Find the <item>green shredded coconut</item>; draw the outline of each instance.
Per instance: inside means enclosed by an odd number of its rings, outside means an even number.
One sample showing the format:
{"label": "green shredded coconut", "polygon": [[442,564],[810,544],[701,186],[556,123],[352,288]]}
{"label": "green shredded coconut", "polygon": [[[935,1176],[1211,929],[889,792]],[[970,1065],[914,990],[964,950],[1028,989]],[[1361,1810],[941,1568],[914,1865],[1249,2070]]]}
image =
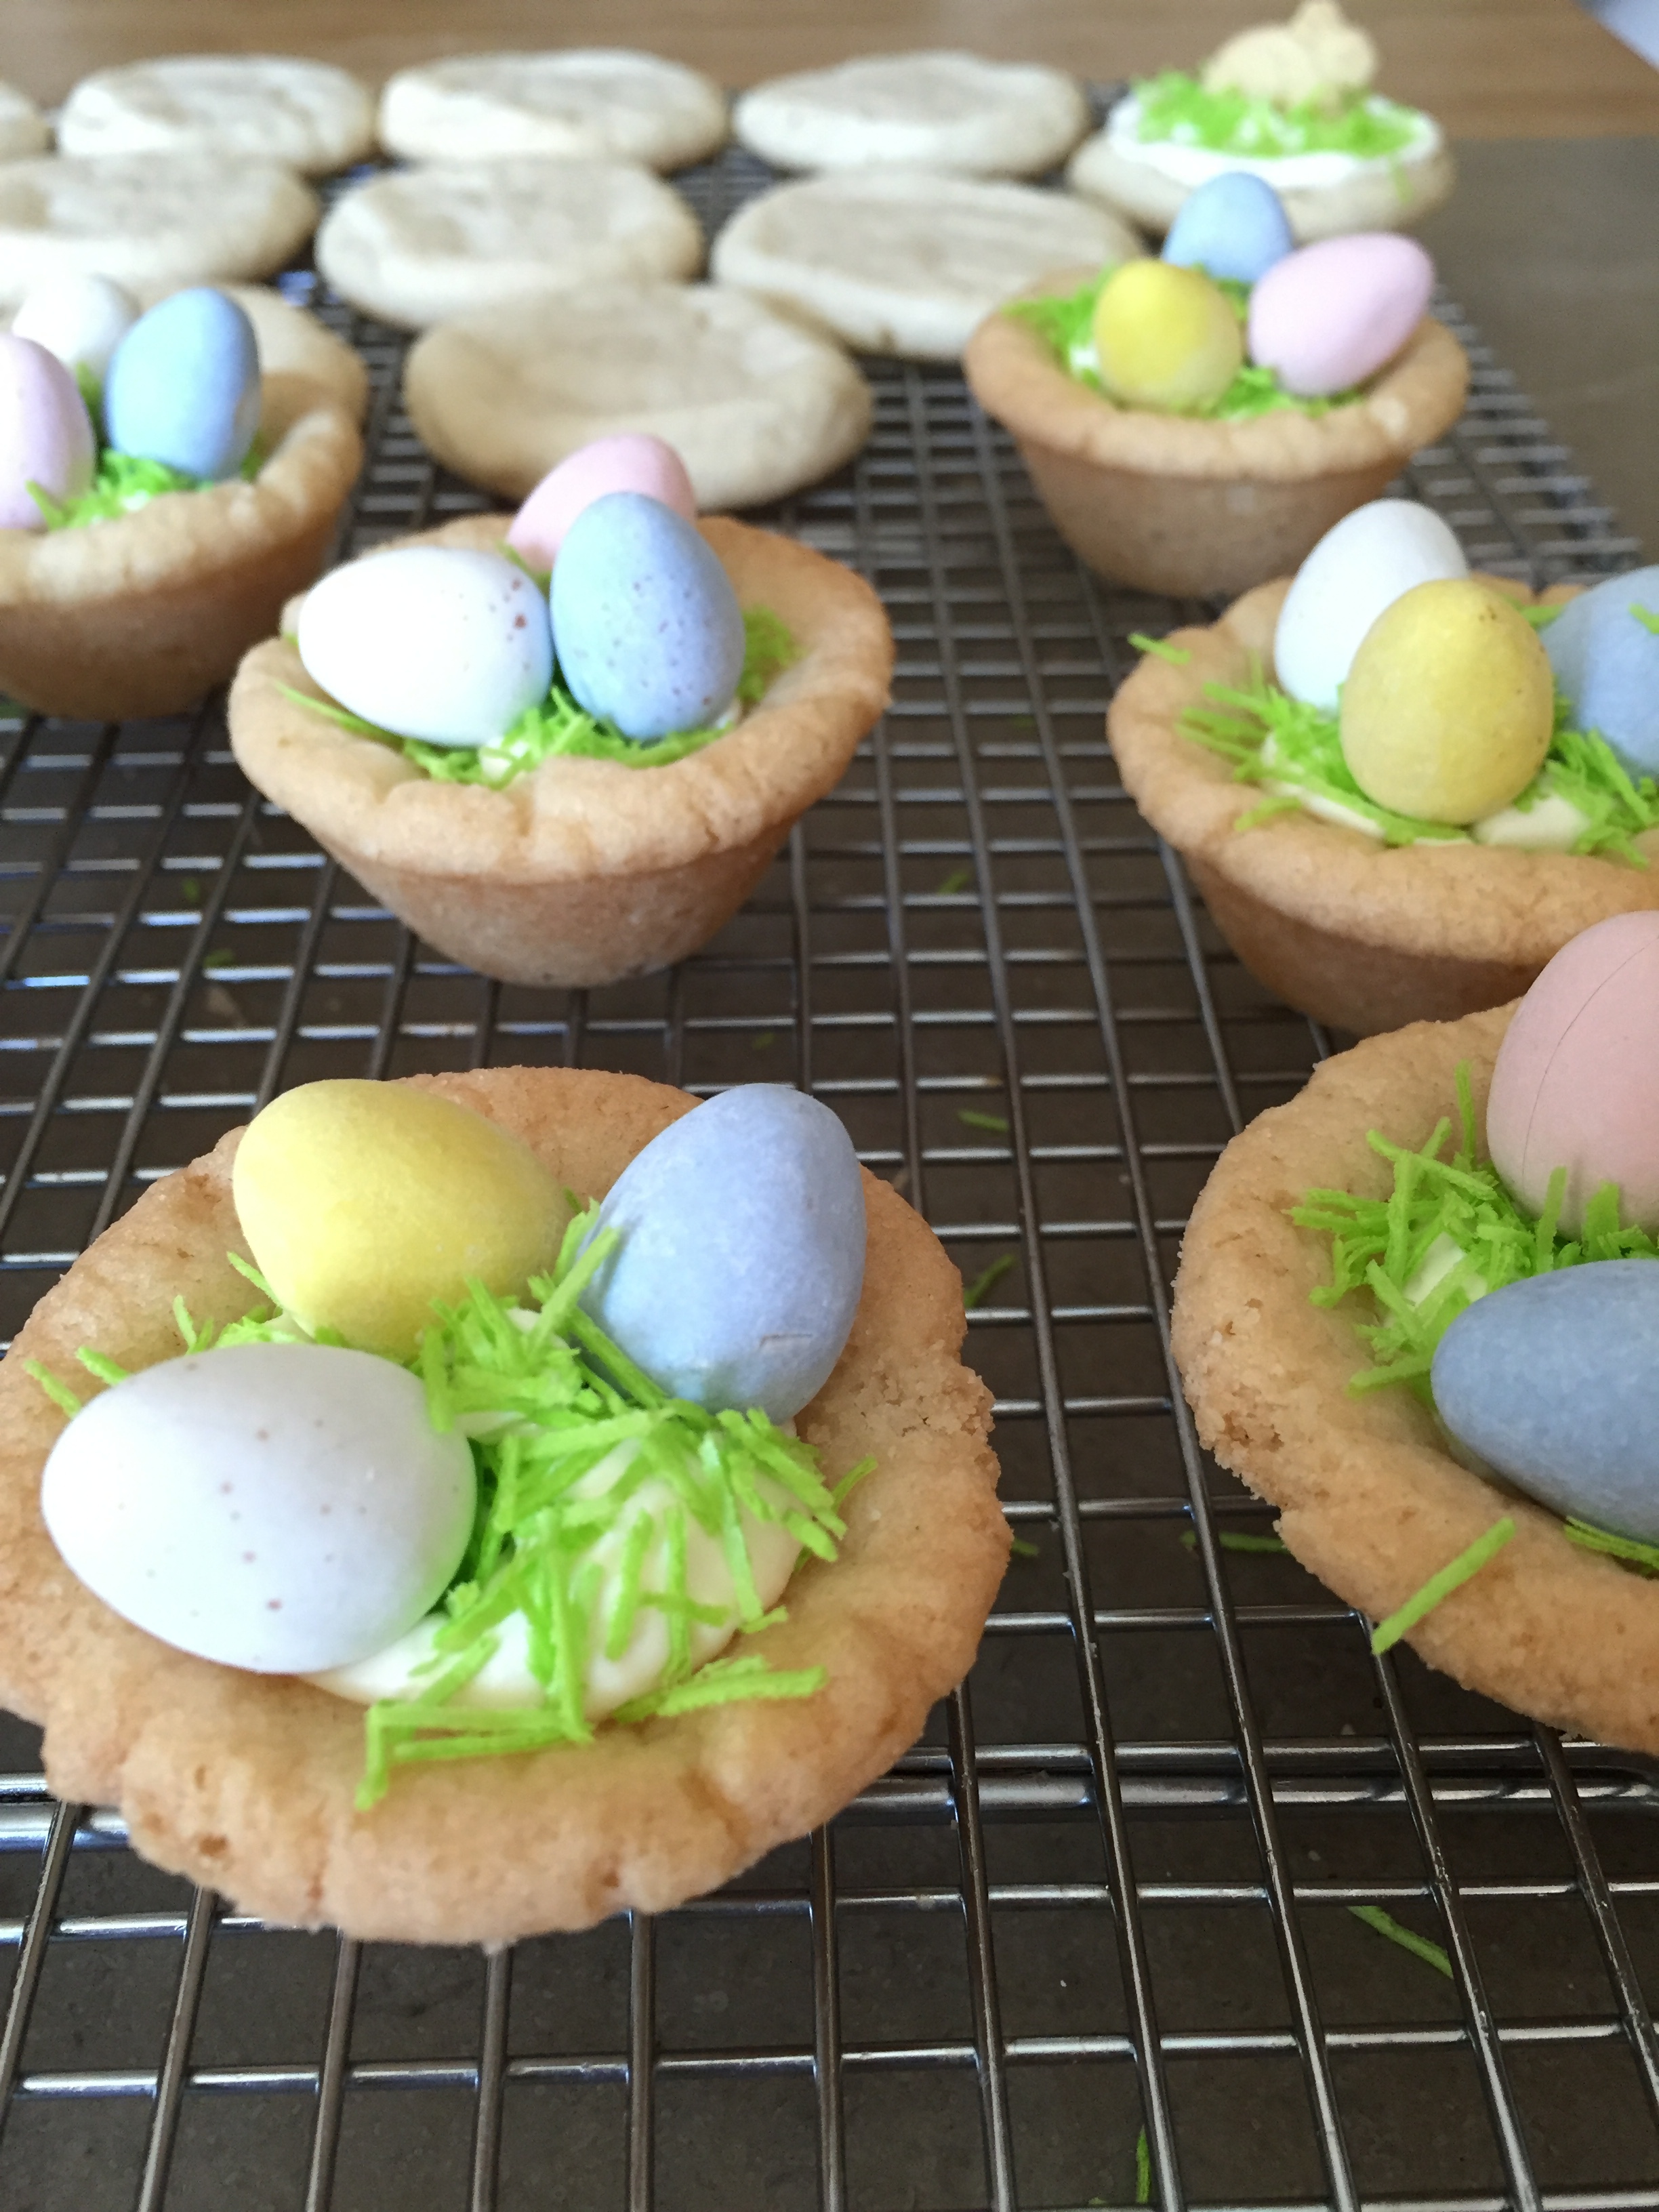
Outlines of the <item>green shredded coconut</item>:
{"label": "green shredded coconut", "polygon": [[1422,121],[1417,112],[1373,94],[1327,94],[1287,106],[1235,90],[1209,90],[1187,72],[1171,70],[1134,84],[1139,109],[1137,135],[1142,143],[1170,142],[1258,161],[1315,152],[1336,152],[1361,159],[1381,159],[1399,154],[1419,137]]}
{"label": "green shredded coconut", "polygon": [[1141,653],[1153,656],[1176,665],[1185,665],[1191,660],[1190,650],[1174,646],[1166,640],[1154,638],[1141,631],[1129,634],[1127,642]]}
{"label": "green shredded coconut", "polygon": [[1010,1538],[1011,1553],[1014,1556],[1030,1559],[1037,1559],[1040,1555],[1038,1545],[1024,1540],[1013,1534]]}
{"label": "green shredded coconut", "polygon": [[1540,631],[1549,627],[1565,611],[1564,602],[1536,602],[1531,605],[1519,607],[1516,610],[1534,629]]}
{"label": "green shredded coconut", "polygon": [[[636,769],[666,765],[696,752],[725,733],[716,727],[672,733],[654,741],[636,740],[583,710],[556,676],[547,699],[520,715],[497,742],[487,746],[442,746],[398,737],[330,701],[287,685],[278,687],[287,697],[355,734],[387,744],[434,781],[500,787],[556,757],[606,758]],[[735,697],[746,708],[758,703],[778,676],[799,657],[794,640],[781,619],[766,609],[744,611],[745,657]]]}
{"label": "green shredded coconut", "polygon": [[1613,1558],[1639,1574],[1650,1577],[1659,1577],[1659,1547],[1607,1531],[1570,1516],[1564,1523],[1564,1533],[1568,1540],[1583,1549]]}
{"label": "green shredded coconut", "polygon": [[1005,1135],[1009,1134],[1010,1124],[1006,1117],[971,1109],[960,1109],[957,1113],[957,1120],[964,1127],[993,1133]]}
{"label": "green shredded coconut", "polygon": [[969,1283],[964,1285],[963,1305],[966,1311],[971,1312],[976,1310],[999,1282],[1018,1265],[1018,1255],[1011,1253],[999,1256]]}
{"label": "green shredded coconut", "polygon": [[[72,501],[59,502],[33,481],[27,485],[50,531],[81,526],[130,514],[164,494],[212,489],[216,480],[187,474],[159,462],[106,448],[100,452],[97,472],[88,489]],[[257,440],[238,471],[243,481],[252,481],[263,463],[264,454]]]}
{"label": "green shredded coconut", "polygon": [[[1237,818],[1235,830],[1248,830],[1275,815],[1324,804],[1358,815],[1391,848],[1424,842],[1468,843],[1468,830],[1394,812],[1365,797],[1342,754],[1338,714],[1296,700],[1267,680],[1254,659],[1246,682],[1238,687],[1206,684],[1206,706],[1188,708],[1180,720],[1182,732],[1229,761],[1239,782],[1287,786]],[[1554,732],[1539,774],[1512,804],[1523,814],[1553,796],[1568,801],[1587,819],[1570,850],[1644,868],[1649,861],[1633,840],[1659,825],[1659,781],[1650,776],[1633,777],[1599,732],[1572,729],[1565,701],[1558,693]]]}
{"label": "green shredded coconut", "polygon": [[1412,1955],[1422,1960],[1450,1980],[1454,1977],[1448,1953],[1443,1946],[1407,1929],[1381,1907],[1369,1905],[1351,1905],[1347,1909],[1353,1917]]}
{"label": "green shredded coconut", "polygon": [[1649,609],[1642,603],[1630,603],[1628,612],[1650,634],[1659,636],[1659,611]]}
{"label": "green shredded coconut", "polygon": [[1146,2130],[1143,2124],[1139,2132],[1135,2149],[1135,2202],[1137,2205],[1148,2205],[1151,2200],[1152,2178],[1150,2151]]}
{"label": "green shredded coconut", "polygon": [[969,888],[973,880],[971,870],[960,867],[950,872],[942,878],[937,888],[936,896],[957,896]]}
{"label": "green shredded coconut", "polygon": [[1373,1629],[1370,1643],[1373,1654],[1381,1655],[1397,1643],[1425,1617],[1483,1568],[1513,1538],[1516,1522],[1506,1515],[1433,1575],[1397,1609]]}
{"label": "green shredded coconut", "polygon": [[[1221,1550],[1241,1554],[1288,1554],[1288,1548],[1280,1537],[1235,1531],[1218,1531],[1216,1540]],[[1195,1550],[1198,1540],[1196,1532],[1189,1528],[1180,1534],[1178,1540],[1188,1550]]]}

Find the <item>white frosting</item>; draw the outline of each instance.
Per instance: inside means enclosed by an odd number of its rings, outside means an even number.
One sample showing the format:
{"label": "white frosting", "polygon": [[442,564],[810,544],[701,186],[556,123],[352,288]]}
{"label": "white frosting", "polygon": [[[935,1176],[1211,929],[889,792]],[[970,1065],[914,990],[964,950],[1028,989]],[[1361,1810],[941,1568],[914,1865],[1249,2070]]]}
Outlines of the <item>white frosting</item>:
{"label": "white frosting", "polygon": [[[1322,188],[1343,183],[1359,174],[1376,173],[1425,161],[1437,152],[1443,143],[1440,127],[1429,115],[1412,111],[1413,138],[1391,154],[1366,157],[1331,150],[1260,157],[1219,152],[1176,139],[1145,140],[1139,137],[1140,109],[1138,97],[1131,94],[1112,108],[1106,128],[1109,149],[1122,158],[1144,163],[1191,188],[1224,173],[1243,171],[1260,176],[1279,191]],[[1388,105],[1375,99],[1367,105]]]}
{"label": "white frosting", "polygon": [[[1449,1233],[1443,1232],[1435,1238],[1402,1288],[1402,1295],[1412,1307],[1419,1307],[1466,1256],[1463,1248]],[[1475,1274],[1468,1284],[1471,1299],[1485,1295],[1488,1286],[1484,1278]]]}
{"label": "white frosting", "polygon": [[1570,852],[1590,825],[1590,819],[1577,805],[1559,793],[1551,792],[1542,796],[1527,811],[1511,805],[1474,823],[1470,835],[1483,844],[1538,851]]}

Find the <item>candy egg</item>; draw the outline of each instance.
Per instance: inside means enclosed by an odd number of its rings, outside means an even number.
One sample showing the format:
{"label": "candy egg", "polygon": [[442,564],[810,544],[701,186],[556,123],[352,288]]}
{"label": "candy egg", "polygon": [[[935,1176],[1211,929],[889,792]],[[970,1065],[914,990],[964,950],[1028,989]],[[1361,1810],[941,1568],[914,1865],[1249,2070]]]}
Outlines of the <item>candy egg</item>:
{"label": "candy egg", "polygon": [[1495,1062],[1487,1108],[1486,1131],[1490,1158],[1518,1201],[1534,1214],[1541,1211],[1553,1170],[1568,1170],[1561,1228],[1571,1236],[1582,1228],[1585,1205],[1606,1182],[1619,1185],[1623,1221],[1659,1235],[1659,913],[1646,910],[1610,916],[1575,937],[1544,967],[1509,1024]]}
{"label": "candy egg", "polygon": [[1430,509],[1407,501],[1383,498],[1352,511],[1327,532],[1304,561],[1284,601],[1274,635],[1273,659],[1278,684],[1291,696],[1315,706],[1334,710],[1358,647],[1377,617],[1403,594],[1424,581],[1465,577],[1465,556],[1448,525]]}
{"label": "candy egg", "polygon": [[649,434],[628,433],[592,441],[566,457],[532,490],[508,528],[507,543],[535,570],[551,571],[565,534],[579,514],[595,500],[613,491],[631,491],[650,497],[695,523],[697,512],[696,495],[681,456],[665,441]]}
{"label": "candy egg", "polygon": [[1118,267],[1102,289],[1093,314],[1093,336],[1101,380],[1109,395],[1124,405],[1166,411],[1188,410],[1212,403],[1226,390],[1243,362],[1243,343],[1237,314],[1224,294],[1200,272],[1152,258],[1137,258]]}
{"label": "candy egg", "polygon": [[1650,566],[1626,575],[1607,579],[1570,601],[1540,634],[1560,690],[1570,703],[1577,726],[1599,732],[1633,774],[1659,776],[1659,566]]}
{"label": "candy egg", "polygon": [[621,1247],[603,1263],[583,1297],[583,1307],[627,1355],[671,1394],[715,1409],[762,1407],[777,1422],[793,1417],[823,1385],[845,1345],[862,1289],[866,1224],[860,1170],[845,1128],[826,1107],[787,1087],[753,1085],[718,1095],[661,1133],[629,1165],[604,1202],[598,1226],[620,1231]]}
{"label": "candy egg", "polygon": [[1554,694],[1549,663],[1534,632],[1516,610],[1490,588],[1470,578],[1419,583],[1392,603],[1369,629],[1353,659],[1340,700],[1340,737],[1345,759],[1368,799],[1396,812],[1447,824],[1467,824],[1504,808],[1527,787],[1543,763],[1553,734]]}
{"label": "candy egg", "polygon": [[177,1358],[137,1373],[94,1398],[60,1434],[44,1469],[40,1504],[49,1534],[75,1576],[116,1613],[173,1647],[228,1666],[282,1674],[344,1665],[380,1649],[428,1612],[454,1573],[473,1527],[477,1478],[465,1439],[433,1432],[422,1385],[405,1370],[363,1352],[304,1344],[252,1344]]}
{"label": "candy egg", "polygon": [[297,650],[308,674],[350,712],[398,735],[442,745],[477,745],[496,741],[520,714],[547,697],[553,672],[552,640],[544,599],[526,572],[494,551],[429,544],[398,548],[335,568],[312,588],[303,602],[297,625]]}
{"label": "candy egg", "polygon": [[88,410],[70,372],[47,349],[27,338],[0,332],[0,528],[39,531],[46,526],[41,507],[27,488],[32,482],[59,503],[75,500],[90,486],[96,466],[96,445]]}
{"label": "candy egg", "polygon": [[1424,249],[1409,237],[1389,233],[1353,234],[1324,240],[1291,253],[1271,267],[1252,292],[1249,313],[1249,343],[1252,361],[1276,370],[1285,390],[1301,397],[1327,396],[1361,384],[1376,374],[1406,344],[1427,310],[1434,280],[1433,263]]}
{"label": "candy egg", "polygon": [[70,273],[34,286],[25,296],[13,320],[13,333],[40,343],[71,369],[82,368],[101,384],[115,348],[139,318],[139,307],[125,288],[110,278],[94,274]]}
{"label": "candy egg", "polygon": [[1225,171],[1200,185],[1182,203],[1165,239],[1161,258],[1172,264],[1200,267],[1212,276],[1255,285],[1272,266],[1294,250],[1294,235],[1283,206],[1270,184],[1251,172]]}
{"label": "candy egg", "polygon": [[556,1181],[521,1139],[484,1116],[428,1090],[362,1079],[318,1081],[283,1094],[257,1115],[242,1136],[233,1170],[233,1192],[242,1231],[278,1302],[309,1328],[328,1326],[356,1346],[406,1358],[433,1317],[432,1301],[459,1302],[475,1276],[497,1294],[520,1293],[532,1273],[551,1264],[571,1212]]}
{"label": "candy egg", "polygon": [[1651,1353],[1659,1339],[1659,1262],[1630,1259],[1589,1263],[1513,1282],[1469,1305],[1449,1327],[1432,1359],[1431,1386],[1440,1417],[1455,1439],[1523,1492],[1555,1511],[1644,1542],[1659,1542],[1659,1364]]}
{"label": "candy egg", "polygon": [[162,463],[185,474],[216,481],[236,474],[249,451],[258,422],[261,401],[259,361],[252,325],[243,309],[221,291],[193,287],[170,295],[140,318],[118,344],[109,362],[102,398],[107,442],[116,451]]}
{"label": "candy egg", "polygon": [[554,646],[561,676],[580,704],[596,717],[608,718],[628,737],[647,740],[708,726],[730,706],[742,669],[745,647],[743,618],[734,590],[719,560],[693,525],[661,502],[632,491],[605,494],[584,508],[565,535],[550,590]]}

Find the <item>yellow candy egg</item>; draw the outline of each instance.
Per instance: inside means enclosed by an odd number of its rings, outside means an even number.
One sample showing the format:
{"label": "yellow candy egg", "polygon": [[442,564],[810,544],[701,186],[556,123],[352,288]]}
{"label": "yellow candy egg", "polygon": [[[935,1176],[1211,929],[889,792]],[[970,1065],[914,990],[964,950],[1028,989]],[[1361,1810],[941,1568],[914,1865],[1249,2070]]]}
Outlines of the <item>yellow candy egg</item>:
{"label": "yellow candy egg", "polygon": [[1340,727],[1343,753],[1358,783],[1374,804],[1442,825],[1468,825],[1507,806],[1528,784],[1544,763],[1553,727],[1553,686],[1549,660],[1537,635],[1512,605],[1476,579],[1425,581],[1387,607],[1363,638],[1340,693]]}
{"label": "yellow candy egg", "polygon": [[310,1328],[335,1328],[351,1346],[401,1358],[410,1354],[432,1317],[432,1301],[457,1302],[473,1277],[500,1295],[521,1291],[529,1276],[552,1263],[571,1212],[556,1181],[521,1139],[481,1115],[428,1091],[367,1080],[325,1080],[286,1092],[257,1115],[242,1137],[233,1169],[233,1194],[241,1227],[258,1264],[283,1306]]}
{"label": "yellow candy egg", "polygon": [[1238,318],[1225,295],[1200,270],[1143,258],[1126,263],[1113,274],[1100,292],[1093,316],[1093,333],[1100,376],[1109,395],[1125,405],[1168,411],[1189,410],[1213,401],[1225,391],[1244,361],[1244,346]]}

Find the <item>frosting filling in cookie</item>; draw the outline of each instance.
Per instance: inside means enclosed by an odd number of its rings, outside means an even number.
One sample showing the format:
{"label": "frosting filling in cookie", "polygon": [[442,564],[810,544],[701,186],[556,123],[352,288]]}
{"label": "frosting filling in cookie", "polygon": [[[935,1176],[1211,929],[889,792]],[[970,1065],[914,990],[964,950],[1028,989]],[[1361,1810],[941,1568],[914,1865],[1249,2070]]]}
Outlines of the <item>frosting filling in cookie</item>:
{"label": "frosting filling in cookie", "polygon": [[1194,188],[1226,172],[1246,169],[1281,190],[1309,189],[1343,183],[1360,173],[1393,171],[1437,153],[1444,143],[1439,125],[1427,114],[1371,93],[1346,100],[1333,112],[1311,100],[1289,108],[1232,91],[1207,91],[1195,77],[1172,70],[1142,83],[1114,107],[1106,126],[1108,143],[1116,155],[1154,167],[1179,183]]}

